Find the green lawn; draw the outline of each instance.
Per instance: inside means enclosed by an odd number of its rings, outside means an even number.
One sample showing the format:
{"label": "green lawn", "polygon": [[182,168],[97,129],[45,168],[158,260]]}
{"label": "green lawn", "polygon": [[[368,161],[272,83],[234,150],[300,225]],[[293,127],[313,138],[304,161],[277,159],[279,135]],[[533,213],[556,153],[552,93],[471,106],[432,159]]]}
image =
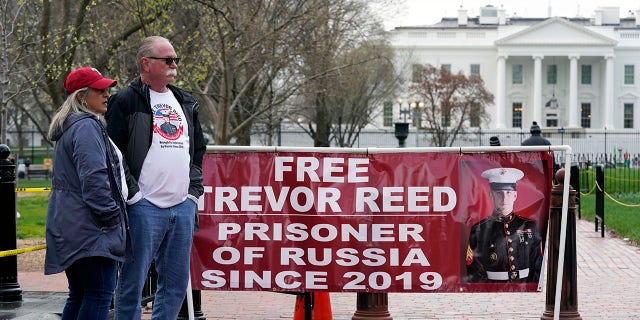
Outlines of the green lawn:
{"label": "green lawn", "polygon": [[[605,230],[614,230],[619,237],[628,238],[636,243],[640,243],[640,206],[640,195],[623,195],[610,195],[615,201],[605,195],[604,212]],[[587,195],[581,194],[580,198],[581,212],[582,219],[591,221],[595,221],[595,194],[593,193]]]}
{"label": "green lawn", "polygon": [[[27,194],[18,192],[17,209],[21,217],[17,219],[17,239],[31,239],[44,238],[45,234],[46,213],[49,195],[49,192],[29,193]],[[16,188],[51,188],[51,179],[34,179],[30,180],[24,179],[18,179]]]}
{"label": "green lawn", "polygon": [[51,180],[49,179],[35,179],[31,180],[25,179],[19,179],[17,182],[17,187],[22,188],[38,188],[51,187]]}
{"label": "green lawn", "polygon": [[47,193],[42,193],[31,196],[18,197],[17,210],[20,214],[20,216],[17,220],[17,238],[22,239],[44,238],[45,232],[46,213],[49,194]]}

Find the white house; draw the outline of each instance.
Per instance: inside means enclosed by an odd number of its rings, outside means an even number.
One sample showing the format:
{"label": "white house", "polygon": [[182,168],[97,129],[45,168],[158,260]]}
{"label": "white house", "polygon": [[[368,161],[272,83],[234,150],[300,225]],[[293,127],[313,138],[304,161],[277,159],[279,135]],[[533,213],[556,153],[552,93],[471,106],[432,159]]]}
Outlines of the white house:
{"label": "white house", "polygon": [[[591,18],[569,18],[561,17],[539,18],[507,17],[504,9],[490,6],[480,8],[480,16],[470,17],[465,9],[459,9],[457,18],[444,18],[437,24],[424,26],[398,27],[391,31],[391,42],[398,55],[398,63],[410,82],[413,68],[428,64],[449,69],[454,73],[461,71],[467,75],[478,74],[483,78],[486,88],[495,95],[495,104],[488,108],[491,119],[488,129],[528,128],[534,120],[548,130],[562,127],[570,130],[607,129],[640,129],[640,56],[640,10],[628,17],[621,17],[619,7],[604,7],[597,10]],[[396,120],[402,118],[398,113],[398,101],[393,101],[393,111]]]}

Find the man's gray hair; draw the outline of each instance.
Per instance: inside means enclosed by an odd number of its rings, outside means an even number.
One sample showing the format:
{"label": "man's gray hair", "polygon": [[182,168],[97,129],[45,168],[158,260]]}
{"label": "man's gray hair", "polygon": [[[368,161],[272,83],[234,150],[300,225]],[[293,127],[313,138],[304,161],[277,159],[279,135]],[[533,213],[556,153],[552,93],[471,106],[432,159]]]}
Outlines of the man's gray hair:
{"label": "man's gray hair", "polygon": [[142,73],[141,60],[142,57],[155,56],[156,52],[155,44],[162,41],[170,42],[168,39],[160,36],[149,36],[142,41],[139,47],[136,57],[136,63],[139,73]]}

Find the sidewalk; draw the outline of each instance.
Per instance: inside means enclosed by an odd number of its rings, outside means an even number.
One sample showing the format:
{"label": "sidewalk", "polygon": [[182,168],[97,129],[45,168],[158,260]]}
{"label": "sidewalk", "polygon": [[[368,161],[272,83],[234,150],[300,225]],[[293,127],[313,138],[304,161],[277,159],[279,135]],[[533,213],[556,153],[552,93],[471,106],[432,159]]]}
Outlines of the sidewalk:
{"label": "sidewalk", "polygon": [[[600,232],[595,232],[594,223],[582,220],[577,220],[578,310],[583,319],[610,319],[623,320],[640,319],[640,248],[630,245],[624,240],[610,237],[600,238]],[[389,293],[389,310],[393,320],[446,319],[486,320],[491,319],[540,319],[545,309],[545,293],[466,293],[462,294],[450,293]],[[296,296],[270,292],[248,292],[202,291],[202,311],[207,319],[226,319],[259,320],[292,319]],[[49,296],[49,313],[60,312],[64,303],[64,291],[66,291],[66,279],[64,274],[44,277],[40,272],[25,272],[19,274],[19,283],[24,293],[23,309],[28,309],[30,305],[26,300],[32,299],[43,292],[60,292],[55,300]],[[350,320],[356,310],[356,293],[331,293],[330,297],[334,320]],[[48,319],[41,310],[21,310],[23,316],[13,317],[17,319]],[[4,319],[2,311],[0,309],[0,319]],[[149,315],[145,314],[143,318],[148,319]],[[36,317],[34,312],[40,312]]]}

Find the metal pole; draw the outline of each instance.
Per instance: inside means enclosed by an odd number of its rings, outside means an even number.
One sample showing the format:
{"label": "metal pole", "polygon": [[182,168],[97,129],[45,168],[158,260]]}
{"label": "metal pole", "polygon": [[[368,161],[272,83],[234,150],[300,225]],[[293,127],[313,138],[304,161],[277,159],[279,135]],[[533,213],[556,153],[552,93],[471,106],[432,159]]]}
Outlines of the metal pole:
{"label": "metal pole", "polygon": [[604,200],[605,185],[604,176],[604,169],[603,165],[597,165],[596,168],[596,182],[597,186],[596,191],[596,203],[595,207],[596,211],[595,224],[595,231],[598,232],[598,223],[601,222],[601,237],[605,238],[604,237],[604,217],[605,219]]}
{"label": "metal pole", "polygon": [[177,318],[177,320],[193,320],[191,319],[200,320],[205,320],[206,318],[201,308],[201,290],[193,290],[189,288],[191,291],[191,295],[193,303],[192,307],[193,309],[193,318],[190,318],[189,310],[189,306],[188,295],[184,300]]}
{"label": "metal pole", "polygon": [[[15,190],[16,186],[15,163],[8,159],[10,154],[10,150],[8,146],[4,144],[0,144],[0,203],[2,203],[2,208],[0,212],[0,251],[13,250],[17,249],[16,234],[16,197]],[[22,291],[18,283],[17,274],[17,257],[15,255],[0,258],[0,302],[15,302],[22,301]]]}
{"label": "metal pole", "polygon": [[573,164],[571,165],[570,174],[571,172],[570,178],[570,182],[571,186],[576,192],[575,201],[576,199],[576,205],[578,209],[578,219],[581,219],[581,212],[580,191],[580,170],[578,164]]}
{"label": "metal pole", "polygon": [[34,153],[34,130],[31,130],[31,161],[34,161],[35,158]]}

